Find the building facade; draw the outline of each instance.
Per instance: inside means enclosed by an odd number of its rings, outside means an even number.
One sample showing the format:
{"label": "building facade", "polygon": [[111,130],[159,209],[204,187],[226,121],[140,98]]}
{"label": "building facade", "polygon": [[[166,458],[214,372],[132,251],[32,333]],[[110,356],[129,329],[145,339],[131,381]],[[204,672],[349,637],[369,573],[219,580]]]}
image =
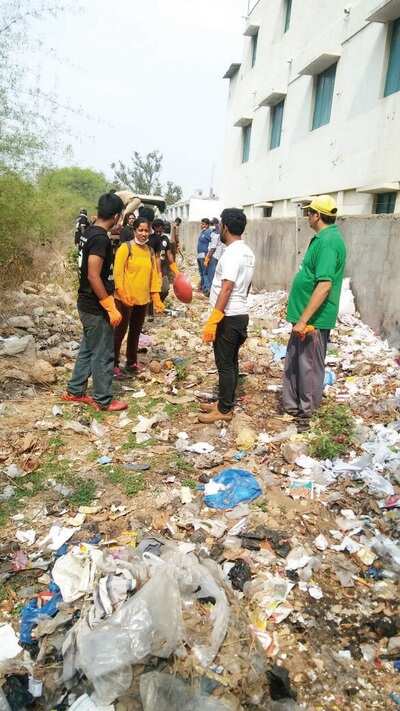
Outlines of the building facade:
{"label": "building facade", "polygon": [[241,204],[250,218],[294,216],[301,199],[328,192],[337,198],[341,214],[364,214],[400,212],[400,0],[259,0],[250,6],[245,29],[242,62],[230,65],[224,77],[229,80],[229,86],[222,197],[224,204]]}
{"label": "building facade", "polygon": [[185,221],[198,222],[203,218],[207,217],[211,219],[215,217],[219,218],[222,210],[222,202],[217,198],[197,194],[185,200],[181,200],[168,207],[165,213],[166,218],[171,221],[175,220],[178,217]]}

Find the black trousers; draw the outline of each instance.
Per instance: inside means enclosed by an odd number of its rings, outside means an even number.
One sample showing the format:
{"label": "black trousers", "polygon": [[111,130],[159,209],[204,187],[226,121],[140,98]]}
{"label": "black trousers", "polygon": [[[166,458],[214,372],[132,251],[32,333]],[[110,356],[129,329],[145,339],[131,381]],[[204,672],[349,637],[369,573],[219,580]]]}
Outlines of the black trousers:
{"label": "black trousers", "polygon": [[221,413],[226,414],[230,412],[234,406],[235,394],[238,382],[239,370],[239,365],[238,358],[240,349],[247,337],[247,328],[249,320],[248,315],[238,315],[236,316],[225,316],[221,322],[217,326],[216,338],[214,344],[214,350],[215,360],[219,376],[219,395],[218,408]]}

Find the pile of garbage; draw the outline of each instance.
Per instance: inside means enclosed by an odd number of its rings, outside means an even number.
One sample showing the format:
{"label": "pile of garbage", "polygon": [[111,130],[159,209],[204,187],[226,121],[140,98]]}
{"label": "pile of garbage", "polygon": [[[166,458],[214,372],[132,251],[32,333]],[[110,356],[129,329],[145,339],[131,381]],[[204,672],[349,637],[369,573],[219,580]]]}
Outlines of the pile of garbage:
{"label": "pile of garbage", "polygon": [[[324,711],[396,708],[400,697],[400,616],[398,610],[400,567],[400,374],[396,353],[357,317],[351,293],[345,289],[340,319],[329,346],[326,374],[325,405],[347,408],[352,433],[339,433],[346,445],[336,457],[317,457],[318,425],[300,435],[293,420],[281,412],[279,401],[283,364],[290,327],[284,319],[286,298],[284,291],[252,295],[249,338],[243,349],[241,382],[234,418],[230,424],[205,426],[197,424],[197,402],[214,398],[215,368],[209,347],[201,343],[200,333],[206,305],[202,300],[159,320],[141,337],[148,369],[136,380],[118,384],[130,406],[126,415],[98,420],[77,406],[70,411],[47,397],[34,402],[13,434],[22,438],[30,424],[46,457],[44,444],[58,438],[52,473],[25,508],[15,508],[0,540],[0,707],[6,711],[30,707],[93,711],[97,708],[170,711],[237,711],[310,709]],[[2,441],[1,480],[14,488],[14,501],[31,460],[23,451],[15,458]],[[73,479],[55,481],[57,466],[94,483],[93,501],[86,505],[73,504],[68,489]]]}

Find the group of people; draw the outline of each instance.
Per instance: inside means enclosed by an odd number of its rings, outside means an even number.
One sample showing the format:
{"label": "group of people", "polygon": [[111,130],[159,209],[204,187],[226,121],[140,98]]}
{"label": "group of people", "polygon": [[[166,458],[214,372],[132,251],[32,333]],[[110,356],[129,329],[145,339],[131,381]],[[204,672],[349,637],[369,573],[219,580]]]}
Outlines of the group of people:
{"label": "group of people", "polygon": [[[178,273],[173,251],[163,222],[155,219],[149,208],[142,207],[137,218],[128,217],[120,236],[120,245],[115,256],[114,274],[112,276],[113,246],[108,234],[120,220],[124,205],[117,195],[109,193],[100,197],[96,221],[84,229],[80,242],[81,258],[78,309],[83,327],[83,336],[77,361],[64,398],[69,401],[81,402],[110,411],[126,409],[126,403],[112,400],[112,377],[118,373],[121,344],[128,328],[127,368],[136,373],[140,368],[137,359],[138,342],[148,305],[152,304],[157,312],[163,312],[164,278]],[[295,418],[300,430],[307,428],[312,414],[319,406],[323,395],[326,351],[330,333],[336,322],[346,261],[346,246],[336,223],[337,209],[334,199],[325,195],[314,199],[306,208],[309,225],[314,233],[289,294],[287,317],[292,326],[284,368],[282,396],[283,409]],[[243,238],[247,222],[244,211],[235,207],[223,210],[220,220],[202,220],[197,252],[201,291],[209,297],[209,314],[202,332],[202,341],[212,344],[218,373],[218,398],[214,403],[201,403],[200,423],[211,423],[232,420],[239,375],[239,350],[246,340],[249,318],[248,297],[252,284],[256,263],[255,255]],[[93,380],[93,396],[89,397],[86,392],[90,374]],[[175,244],[179,250],[179,237]]]}
{"label": "group of people", "polygon": [[208,297],[210,294],[211,287],[218,262],[224,251],[224,245],[221,240],[220,231],[220,223],[217,217],[210,220],[204,217],[201,221],[201,231],[198,238],[197,245],[197,259],[200,281],[198,290]]}
{"label": "group of people", "polygon": [[[174,238],[174,250],[167,232],[168,228],[160,218],[156,220],[154,211],[151,207],[141,206],[138,215],[126,215],[123,221],[124,203],[118,195],[111,192],[102,195],[99,200],[96,218],[90,222],[83,219],[85,213],[82,209],[76,225],[75,240],[78,246],[79,284],[77,306],[83,329],[83,335],[77,360],[64,397],[66,401],[81,402],[107,411],[119,411],[127,408],[127,403],[112,399],[112,384],[114,378],[139,372],[141,367],[137,360],[139,341],[147,310],[152,314],[164,312],[164,301],[168,293],[171,278],[179,273],[174,256],[175,251],[179,249],[179,222],[175,223]],[[120,367],[121,345],[127,333],[126,365],[124,371]],[[93,381],[93,396],[88,396],[86,391],[90,375]]]}

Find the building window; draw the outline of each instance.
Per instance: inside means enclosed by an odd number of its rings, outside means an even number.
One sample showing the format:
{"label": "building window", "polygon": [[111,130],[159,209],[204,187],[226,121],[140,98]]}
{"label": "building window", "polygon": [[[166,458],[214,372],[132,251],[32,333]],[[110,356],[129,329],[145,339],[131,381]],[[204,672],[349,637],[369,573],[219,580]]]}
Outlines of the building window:
{"label": "building window", "polygon": [[258,37],[258,31],[253,35],[251,37],[251,67],[254,67],[256,62],[257,55]]}
{"label": "building window", "polygon": [[395,209],[397,194],[396,192],[390,192],[386,193],[380,193],[376,195],[374,214],[390,214],[394,213]]}
{"label": "building window", "polygon": [[263,208],[263,217],[266,218],[270,217],[272,216],[272,212],[273,208],[272,206],[268,206]]}
{"label": "building window", "polygon": [[336,73],[337,64],[336,63],[317,76],[316,81],[315,103],[312,130],[314,130],[330,122]]}
{"label": "building window", "polygon": [[400,90],[400,17],[392,25],[392,32],[388,67],[385,87],[384,96],[388,96]]}
{"label": "building window", "polygon": [[284,100],[272,107],[271,112],[271,125],[270,148],[271,150],[280,146],[281,139],[283,118],[284,108]]}
{"label": "building window", "polygon": [[291,19],[292,4],[292,0],[285,0],[285,16],[284,33],[285,33],[289,30]]}
{"label": "building window", "polygon": [[250,155],[251,133],[252,127],[250,123],[242,128],[242,163],[248,162]]}

